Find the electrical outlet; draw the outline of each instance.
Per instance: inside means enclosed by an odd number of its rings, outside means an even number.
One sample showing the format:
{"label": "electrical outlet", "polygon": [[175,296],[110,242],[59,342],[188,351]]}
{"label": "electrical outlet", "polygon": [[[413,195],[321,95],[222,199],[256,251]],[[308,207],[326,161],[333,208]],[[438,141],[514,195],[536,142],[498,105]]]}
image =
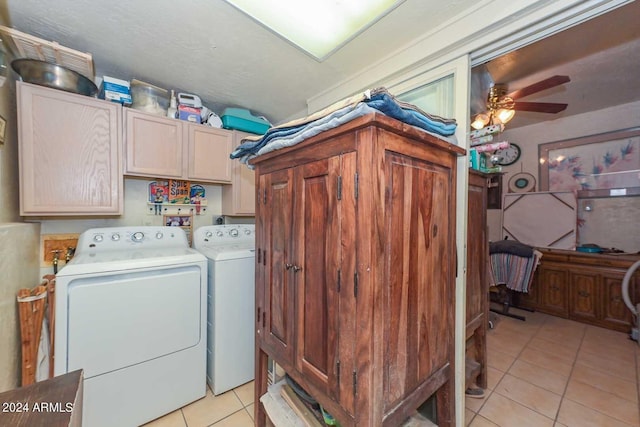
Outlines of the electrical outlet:
{"label": "electrical outlet", "polygon": [[79,234],[49,234],[41,236],[42,246],[41,245],[42,261],[41,267],[45,267],[53,265],[54,251],[59,250],[58,258],[62,266],[64,264],[67,254],[68,248],[76,249],[79,236]]}

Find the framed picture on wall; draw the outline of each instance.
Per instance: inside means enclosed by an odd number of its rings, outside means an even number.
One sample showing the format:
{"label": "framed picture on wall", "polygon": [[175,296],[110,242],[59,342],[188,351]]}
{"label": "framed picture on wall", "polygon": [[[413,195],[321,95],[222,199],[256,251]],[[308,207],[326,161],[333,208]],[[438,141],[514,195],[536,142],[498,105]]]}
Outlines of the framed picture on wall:
{"label": "framed picture on wall", "polygon": [[165,226],[171,226],[178,227],[182,228],[185,232],[187,236],[190,247],[192,243],[193,217],[191,214],[186,215],[182,214],[176,215],[163,215],[163,221]]}
{"label": "framed picture on wall", "polygon": [[620,188],[640,187],[640,127],[627,129],[543,144],[539,145],[539,171],[540,191],[561,191],[604,190]]}

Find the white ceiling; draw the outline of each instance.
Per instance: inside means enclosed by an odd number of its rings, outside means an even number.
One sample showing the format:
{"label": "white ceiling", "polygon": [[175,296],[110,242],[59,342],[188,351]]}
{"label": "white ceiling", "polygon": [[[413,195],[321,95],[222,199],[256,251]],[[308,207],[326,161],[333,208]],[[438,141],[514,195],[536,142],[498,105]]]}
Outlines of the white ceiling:
{"label": "white ceiling", "polygon": [[[74,49],[92,54],[97,76],[105,75],[128,80],[136,78],[161,87],[197,94],[209,108],[220,114],[225,107],[243,107],[276,123],[305,114],[308,99],[405,46],[449,18],[475,6],[478,0],[407,0],[390,13],[323,62],[318,62],[280,38],[222,0],[134,0],[114,0],[101,2],[72,0],[4,0],[0,5],[0,18],[5,24],[18,30]],[[640,24],[640,2],[635,2],[604,16],[614,17],[613,21],[595,27],[591,22],[580,25],[587,29],[587,35],[571,35],[565,40],[528,47],[485,64],[494,82],[509,83],[509,89],[514,90],[555,74],[568,74],[572,81],[562,87],[521,99],[525,101],[568,102],[570,108],[558,115],[535,113],[519,113],[510,126],[576,113],[640,99],[640,79],[636,77],[640,68]],[[472,105],[484,102],[484,88],[472,84]]]}

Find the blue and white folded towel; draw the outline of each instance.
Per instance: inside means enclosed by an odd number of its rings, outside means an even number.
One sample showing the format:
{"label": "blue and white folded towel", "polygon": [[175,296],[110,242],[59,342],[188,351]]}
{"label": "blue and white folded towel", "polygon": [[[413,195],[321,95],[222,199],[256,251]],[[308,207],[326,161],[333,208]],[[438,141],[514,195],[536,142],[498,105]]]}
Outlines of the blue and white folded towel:
{"label": "blue and white folded towel", "polygon": [[447,119],[427,113],[415,106],[398,100],[384,88],[370,90],[338,102],[305,118],[299,119],[271,128],[263,136],[252,136],[244,138],[242,143],[229,155],[233,159],[238,159],[247,164],[251,158],[279,149],[295,145],[326,130],[332,129],[356,118],[374,112],[380,112],[386,115],[427,131],[437,136],[446,137],[453,135],[457,125],[455,119]]}

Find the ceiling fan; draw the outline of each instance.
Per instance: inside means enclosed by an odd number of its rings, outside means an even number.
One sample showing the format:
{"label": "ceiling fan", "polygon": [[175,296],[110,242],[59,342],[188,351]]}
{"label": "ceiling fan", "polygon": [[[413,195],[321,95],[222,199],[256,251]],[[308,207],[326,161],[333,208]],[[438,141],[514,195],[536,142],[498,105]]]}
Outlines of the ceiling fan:
{"label": "ceiling fan", "polygon": [[533,102],[523,102],[517,100],[538,92],[552,88],[561,85],[570,81],[569,76],[556,75],[523,88],[509,93],[505,84],[495,84],[491,87],[487,98],[486,111],[477,115],[471,124],[474,129],[478,130],[490,124],[505,124],[514,117],[516,111],[523,111],[549,113],[558,113],[566,109],[569,104],[561,103]]}

